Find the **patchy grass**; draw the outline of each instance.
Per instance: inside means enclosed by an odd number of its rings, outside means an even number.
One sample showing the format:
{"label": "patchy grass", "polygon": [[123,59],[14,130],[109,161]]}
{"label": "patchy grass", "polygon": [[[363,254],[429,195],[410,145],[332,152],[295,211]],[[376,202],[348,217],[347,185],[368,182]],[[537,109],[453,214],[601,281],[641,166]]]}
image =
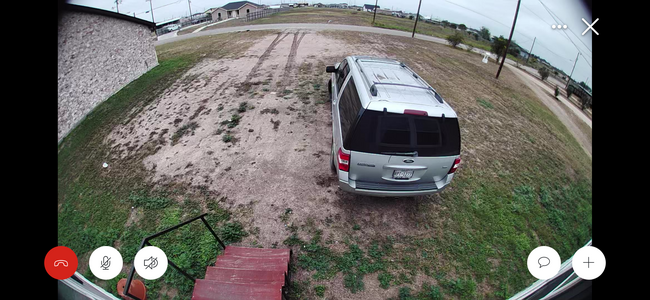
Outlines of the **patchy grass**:
{"label": "patchy grass", "polygon": [[[438,195],[414,198],[401,213],[412,223],[400,223],[404,233],[388,236],[382,230],[380,217],[371,214],[333,220],[329,215],[309,223],[302,215],[277,212],[288,230],[283,244],[293,248],[298,276],[291,283],[289,299],[309,299],[318,296],[321,285],[323,294],[335,293],[331,280],[338,275],[346,292],[361,294],[369,292],[363,280],[376,273],[380,290],[405,299],[505,299],[532,283],[524,261],[528,252],[540,245],[552,246],[563,257],[568,257],[591,237],[591,162],[561,122],[508,70],[503,71],[499,80],[493,79],[497,64],[480,64],[480,56],[428,42],[397,37],[380,37],[357,33],[332,33],[331,37],[366,46],[381,43],[386,54],[405,62],[433,86],[458,113],[462,137],[462,164],[450,186]],[[103,140],[112,127],[131,119],[202,57],[219,58],[242,52],[253,33],[237,33],[238,42],[228,35],[177,42],[158,47],[161,64],[102,104],[63,141],[59,149],[59,243],[70,247],[82,258],[101,245],[113,245],[122,253],[128,267],[143,237],[201,213],[208,212],[209,222],[230,244],[257,232],[225,208],[225,195],[171,183],[154,187],[149,183],[150,175],[143,167],[143,158],[156,152],[157,141],[152,141],[125,158],[112,157]],[[153,242],[164,250],[175,263],[200,279],[219,252],[210,234],[198,223]],[[146,282],[149,298],[190,298],[192,283],[171,269],[161,280]],[[317,102],[326,100],[326,89],[314,85],[327,83],[326,74],[291,91],[297,97],[307,95]],[[337,201],[342,211],[355,211],[369,205],[361,197],[356,201]],[[372,210],[378,210],[406,200],[392,198],[390,202],[372,201]],[[222,125],[240,124],[239,117],[231,118]],[[102,161],[108,161],[111,168],[101,169]],[[276,131],[281,123],[270,119]],[[325,226],[329,226],[330,235],[324,237]],[[111,282],[95,281],[104,287]],[[87,266],[81,266],[84,273],[88,273]],[[341,194],[349,200],[357,198]]]}
{"label": "patchy grass", "polygon": [[488,109],[492,109],[493,107],[493,105],[486,100],[479,98],[478,97],[477,101],[480,105]]}
{"label": "patchy grass", "polygon": [[238,108],[237,109],[238,112],[241,113],[246,112],[247,108],[249,107],[247,102],[245,101],[240,103]]}
{"label": "patchy grass", "polygon": [[172,145],[176,144],[180,138],[187,134],[194,134],[194,130],[199,127],[198,123],[196,122],[191,122],[185,125],[184,125],[177,130],[172,137]]}
{"label": "patchy grass", "polygon": [[227,125],[228,128],[232,128],[236,127],[239,123],[242,117],[241,115],[237,114],[233,114],[229,120],[225,120],[221,122],[221,125]]}
{"label": "patchy grass", "polygon": [[[154,185],[150,183],[150,172],[144,168],[143,159],[157,151],[156,146],[166,141],[152,140],[123,158],[111,153],[110,144],[103,140],[116,125],[128,123],[186,72],[203,58],[219,59],[236,55],[244,51],[259,37],[269,32],[251,32],[238,34],[228,34],[166,44],[156,48],[160,64],[130,83],[98,106],[64,138],[58,147],[58,244],[65,245],[73,250],[80,259],[79,273],[90,274],[87,264],[83,259],[99,246],[111,245],[121,252],[128,270],[142,238],[202,213],[208,212],[208,220],[213,228],[228,237],[224,242],[233,243],[245,230],[229,220],[230,213],[224,208],[218,194],[195,188],[170,184]],[[200,221],[155,239],[150,243],[163,249],[171,260],[190,275],[200,278],[204,276],[205,266],[214,262],[219,252],[213,237]],[[145,280],[148,298],[153,299],[178,297],[190,299],[193,283],[171,268],[161,279],[152,281]],[[92,279],[94,283],[118,296],[115,290],[116,279],[111,281]],[[196,129],[195,123],[188,123],[177,131],[173,142]],[[109,168],[100,167],[105,160],[110,164]]]}
{"label": "patchy grass", "polygon": [[270,108],[266,108],[262,110],[261,109],[260,114],[267,114],[267,113],[276,115],[280,113],[279,112],[276,108],[268,109]]}
{"label": "patchy grass", "polygon": [[225,134],[222,138],[222,141],[225,143],[234,142],[235,138],[233,135],[229,134]]}
{"label": "patchy grass", "polygon": [[273,129],[277,131],[277,129],[278,129],[281,122],[280,120],[275,120],[275,122],[272,118],[270,121],[273,125]]}
{"label": "patchy grass", "polygon": [[319,297],[324,297],[325,292],[326,288],[326,287],[322,285],[318,285],[314,287],[315,294]]}

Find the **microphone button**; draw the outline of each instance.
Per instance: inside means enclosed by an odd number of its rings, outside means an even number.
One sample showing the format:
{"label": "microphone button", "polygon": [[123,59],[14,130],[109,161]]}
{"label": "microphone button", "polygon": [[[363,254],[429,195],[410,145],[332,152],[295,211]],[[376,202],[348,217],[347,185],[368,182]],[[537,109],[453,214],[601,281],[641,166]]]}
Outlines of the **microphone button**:
{"label": "microphone button", "polygon": [[89,267],[94,276],[103,280],[109,280],[114,278],[121,272],[123,265],[123,260],[119,251],[112,247],[108,246],[102,246],[93,251],[89,259]]}

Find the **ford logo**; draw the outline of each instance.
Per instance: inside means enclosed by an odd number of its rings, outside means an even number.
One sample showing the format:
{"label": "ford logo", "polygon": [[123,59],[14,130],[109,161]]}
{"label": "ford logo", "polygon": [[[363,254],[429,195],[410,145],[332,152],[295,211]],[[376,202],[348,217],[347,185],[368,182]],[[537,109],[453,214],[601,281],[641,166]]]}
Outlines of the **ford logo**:
{"label": "ford logo", "polygon": [[415,161],[412,159],[404,159],[403,162],[406,163],[412,163]]}

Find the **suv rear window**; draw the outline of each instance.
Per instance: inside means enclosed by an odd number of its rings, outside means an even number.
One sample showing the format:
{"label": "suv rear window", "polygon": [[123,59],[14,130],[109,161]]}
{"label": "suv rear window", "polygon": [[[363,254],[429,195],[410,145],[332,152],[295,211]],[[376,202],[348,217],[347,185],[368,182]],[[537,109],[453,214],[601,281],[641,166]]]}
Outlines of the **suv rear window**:
{"label": "suv rear window", "polygon": [[417,151],[419,156],[451,156],[460,154],[460,132],[457,118],[444,118],[402,114],[365,110],[353,131],[344,142],[344,148],[360,152],[380,154],[399,153],[410,153]]}

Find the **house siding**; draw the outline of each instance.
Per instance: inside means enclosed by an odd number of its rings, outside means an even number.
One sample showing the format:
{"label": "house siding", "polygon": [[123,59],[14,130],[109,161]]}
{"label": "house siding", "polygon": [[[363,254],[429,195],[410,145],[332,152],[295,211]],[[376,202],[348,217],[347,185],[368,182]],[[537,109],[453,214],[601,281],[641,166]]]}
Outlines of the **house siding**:
{"label": "house siding", "polygon": [[[251,13],[262,9],[248,3],[238,9],[232,10],[230,10],[231,14],[230,18],[237,18],[235,17],[245,18],[246,16],[246,9],[250,9],[249,13]],[[222,13],[221,14],[222,21],[224,19],[228,19],[228,11],[222,8],[219,8],[213,12],[212,15],[212,20],[214,21],[218,20],[218,13]]]}
{"label": "house siding", "polygon": [[59,142],[90,112],[99,104],[107,99],[129,83],[159,64],[154,46],[155,34],[147,26],[128,21],[90,13],[71,11],[64,11],[58,25],[58,138]]}
{"label": "house siding", "polygon": [[[246,9],[247,9],[251,10],[248,12],[250,13],[254,12],[258,10],[258,8],[250,4],[247,4],[245,5],[239,9],[239,17],[246,17]],[[261,10],[260,8],[259,10]]]}
{"label": "house siding", "polygon": [[221,8],[216,9],[218,10],[213,11],[212,15],[212,19],[213,21],[217,21],[218,19],[218,13],[221,13],[221,20],[226,19],[228,18],[226,9]]}

